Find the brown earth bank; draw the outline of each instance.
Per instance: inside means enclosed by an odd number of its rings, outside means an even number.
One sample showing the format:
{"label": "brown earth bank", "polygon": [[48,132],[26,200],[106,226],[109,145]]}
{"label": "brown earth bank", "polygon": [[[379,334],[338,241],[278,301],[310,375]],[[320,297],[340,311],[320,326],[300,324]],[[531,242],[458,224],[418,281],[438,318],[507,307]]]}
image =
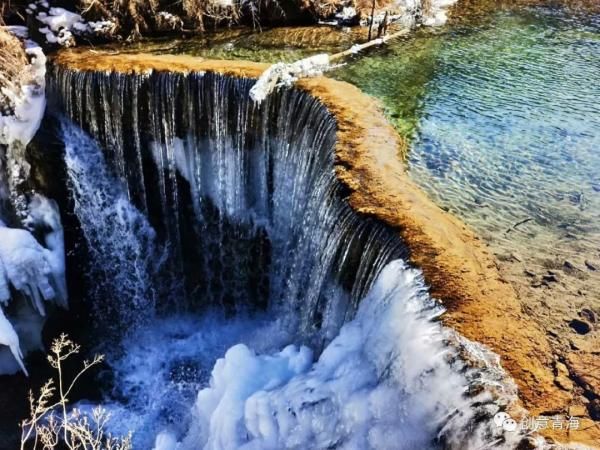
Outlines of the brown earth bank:
{"label": "brown earth bank", "polygon": [[[350,205],[360,213],[376,217],[397,230],[409,247],[411,263],[422,269],[433,296],[441,300],[447,309],[442,321],[469,339],[485,344],[500,356],[502,365],[514,379],[519,389],[519,400],[532,416],[571,415],[579,417],[581,425],[577,430],[542,430],[544,435],[562,442],[576,442],[600,447],[600,426],[590,418],[590,407],[581,396],[586,388],[598,393],[598,359],[590,354],[575,354],[565,363],[555,360],[546,332],[524,311],[513,286],[500,275],[496,259],[484,243],[464,224],[435,205],[410,179],[398,154],[406,149],[406,145],[384,117],[377,102],[352,85],[322,77],[301,80],[296,86],[319,99],[337,120],[336,169],[338,177],[348,187]],[[77,49],[63,51],[53,58],[53,63],[77,70],[137,73],[153,70],[175,72],[212,71],[232,76],[256,78],[268,65],[241,61],[219,61],[185,56],[105,53]],[[565,390],[559,386],[562,376],[575,381],[579,389]]]}

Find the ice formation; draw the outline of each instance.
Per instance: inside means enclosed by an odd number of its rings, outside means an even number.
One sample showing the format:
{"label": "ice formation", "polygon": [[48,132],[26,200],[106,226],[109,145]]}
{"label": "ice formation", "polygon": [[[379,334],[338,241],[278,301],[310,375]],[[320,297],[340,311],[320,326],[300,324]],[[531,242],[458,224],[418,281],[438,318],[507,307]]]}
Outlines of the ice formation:
{"label": "ice formation", "polygon": [[289,64],[283,63],[276,63],[269,67],[260,77],[250,91],[250,96],[253,101],[260,103],[272,92],[279,86],[288,86],[294,83],[298,79],[304,77],[311,77],[320,75],[329,69],[329,55],[325,54],[319,54]]}
{"label": "ice formation", "polygon": [[[45,302],[53,301],[64,307],[67,307],[67,291],[65,277],[64,244],[63,232],[57,207],[53,202],[36,194],[29,205],[30,214],[26,221],[31,229],[45,229],[45,247],[39,243],[30,231],[17,228],[9,228],[0,220],[0,302],[5,308],[11,300],[11,287],[23,297],[30,300],[30,308],[40,316],[46,316]],[[20,334],[26,334],[27,342],[31,343],[27,348],[39,346],[40,338],[35,335],[41,333],[39,326],[40,321],[36,320],[27,311],[27,307],[22,306],[13,323]],[[0,339],[3,344],[8,345],[12,353],[22,370],[26,373],[22,361],[22,355],[19,345],[19,339],[15,329],[2,312],[0,331]],[[0,373],[12,372],[10,364],[0,364]]]}
{"label": "ice formation", "polygon": [[[448,363],[448,347],[444,345],[445,333],[440,324],[430,321],[441,312],[426,297],[417,271],[407,268],[401,259],[388,264],[361,305],[355,319],[343,326],[339,334],[325,349],[317,361],[312,364],[312,352],[305,347],[288,346],[283,351],[270,355],[258,355],[244,345],[234,346],[215,364],[209,386],[199,392],[193,411],[193,425],[180,447],[187,449],[198,448],[199,442],[205,450],[232,449],[330,448],[369,449],[429,448],[439,430],[464,430],[468,422],[474,418],[465,394],[469,382]],[[470,435],[449,433],[449,439],[466,446],[483,444],[483,434],[479,434],[476,425]]]}
{"label": "ice formation", "polygon": [[[67,307],[67,291],[65,277],[64,242],[62,225],[56,204],[40,195],[34,195],[28,200],[23,193],[15,192],[15,184],[26,171],[22,169],[29,166],[25,161],[13,159],[22,156],[23,150],[35,135],[43,117],[46,103],[45,92],[46,58],[41,48],[35,43],[27,39],[27,31],[21,27],[10,27],[7,29],[24,40],[25,51],[30,61],[28,68],[30,82],[21,86],[19,92],[3,92],[14,106],[14,114],[8,116],[0,115],[0,143],[6,150],[6,168],[2,167],[0,193],[4,200],[10,200],[17,215],[21,217],[24,228],[9,227],[2,220],[2,209],[0,216],[0,342],[9,348],[15,361],[6,357],[4,349],[0,350],[0,373],[12,373],[20,368],[26,374],[22,359],[24,350],[40,347],[42,319],[46,314],[45,302],[52,300],[63,307]],[[17,303],[8,319],[4,310],[12,299]],[[33,236],[36,231],[43,236],[43,245]],[[21,299],[28,299],[30,304],[24,303]],[[16,291],[16,299],[11,298]],[[3,185],[8,180],[8,186]]]}
{"label": "ice formation", "polygon": [[[20,348],[19,338],[12,325],[6,318],[1,307],[0,310],[0,345],[8,346],[15,360],[18,364],[21,370],[27,375],[29,375],[23,363],[23,355]],[[0,271],[3,269],[0,266]],[[0,279],[0,285],[2,282]],[[0,366],[0,372],[2,369]]]}
{"label": "ice formation", "polygon": [[[107,405],[115,418],[112,432],[134,431],[135,446],[157,450],[310,449],[336,448],[354,450],[370,449],[387,450],[435,448],[435,440],[442,435],[451,448],[482,448],[487,441],[503,438],[514,444],[519,438],[519,433],[506,434],[493,425],[491,417],[500,409],[485,389],[487,385],[502,386],[505,404],[515,399],[514,387],[497,366],[494,370],[474,373],[462,366],[447,343],[452,333],[435,320],[442,311],[428,296],[419,272],[396,260],[387,265],[362,303],[355,319],[345,325],[315,361],[313,352],[305,346],[289,344],[290,335],[282,318],[270,316],[225,318],[211,313],[202,318],[175,317],[156,321],[127,341],[127,354],[113,362],[121,397],[129,399],[127,403]],[[185,410],[191,391],[199,389],[190,413]],[[474,397],[466,394],[475,383],[483,386],[483,392]],[[207,371],[215,360],[210,379]]]}
{"label": "ice formation", "polygon": [[[14,106],[14,114],[7,116],[0,114],[0,145],[7,145],[18,142],[25,146],[33,137],[38,129],[44,114],[46,102],[45,91],[46,58],[41,48],[34,42],[30,40],[25,40],[25,50],[30,60],[30,64],[27,68],[30,73],[31,82],[22,85],[19,92],[10,92],[6,89],[2,92],[9,98]],[[16,31],[16,35],[24,36],[24,29],[10,27],[9,31]]]}

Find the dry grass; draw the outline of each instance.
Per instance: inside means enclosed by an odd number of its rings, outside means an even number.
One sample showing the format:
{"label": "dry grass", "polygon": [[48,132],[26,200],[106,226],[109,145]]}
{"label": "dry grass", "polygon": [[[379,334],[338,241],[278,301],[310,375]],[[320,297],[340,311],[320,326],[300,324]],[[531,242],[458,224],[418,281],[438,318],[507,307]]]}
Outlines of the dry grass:
{"label": "dry grass", "polygon": [[[80,12],[86,20],[109,20],[116,24],[116,35],[128,40],[135,40],[144,35],[158,34],[170,31],[200,32],[213,27],[240,23],[258,26],[270,23],[293,23],[310,21],[311,15],[316,20],[330,18],[347,3],[343,0],[70,0],[63,0],[60,5],[72,10]],[[0,0],[0,15],[10,12],[23,16],[25,8],[24,0]],[[347,4],[355,6],[358,12],[364,15],[370,14],[372,0],[354,0]],[[380,8],[389,4],[392,0],[376,0],[376,7]]]}
{"label": "dry grass", "polygon": [[69,411],[70,395],[82,375],[102,362],[104,357],[97,354],[91,361],[85,360],[82,367],[72,379],[68,380],[65,374],[65,362],[80,352],[80,346],[69,339],[66,335],[62,334],[59,338],[54,340],[47,360],[56,373],[55,377],[48,380],[41,388],[37,397],[30,391],[29,397],[30,411],[30,417],[21,422],[21,441],[20,450],[50,450],[57,449],[80,450],[132,450],[131,435],[113,438],[107,430],[107,426],[110,419],[110,413],[100,406],[93,409],[92,413],[83,413],[75,407]]}
{"label": "dry grass", "polygon": [[21,90],[21,86],[30,81],[30,74],[27,66],[28,62],[22,43],[14,36],[0,27],[0,112],[6,113],[11,111],[14,106],[14,102],[9,93],[19,93]]}
{"label": "dry grass", "polygon": [[[117,24],[118,33],[123,37],[133,41],[141,36],[166,31],[178,31],[178,29],[185,29],[189,31],[203,31],[209,24],[216,25],[237,23],[241,18],[245,6],[261,2],[265,4],[264,0],[256,0],[234,1],[229,5],[213,0],[79,0],[77,7],[88,20],[110,19]],[[175,16],[178,20],[166,21],[160,13],[166,13]]]}

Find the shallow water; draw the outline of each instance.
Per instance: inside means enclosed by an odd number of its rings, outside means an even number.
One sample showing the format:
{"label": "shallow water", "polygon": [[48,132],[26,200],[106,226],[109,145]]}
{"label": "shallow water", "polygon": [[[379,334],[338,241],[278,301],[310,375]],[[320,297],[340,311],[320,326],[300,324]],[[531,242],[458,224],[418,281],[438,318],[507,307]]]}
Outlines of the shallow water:
{"label": "shallow water", "polygon": [[[540,9],[499,13],[488,23],[420,37],[391,47],[337,72],[335,76],[358,85],[367,92],[382,99],[390,117],[400,131],[412,139],[406,162],[413,177],[438,204],[463,218],[492,244],[512,246],[516,235],[527,251],[547,252],[549,242],[559,243],[562,253],[595,252],[600,246],[600,127],[600,22],[597,18],[577,19],[556,11]],[[527,220],[515,230],[512,225]]]}
{"label": "shallow water", "polygon": [[[529,250],[545,252],[549,241],[556,241],[576,252],[589,247],[597,249],[600,245],[600,89],[600,21],[584,23],[557,16],[548,11],[538,10],[534,13],[516,15],[500,14],[491,26],[470,33],[456,34],[439,46],[435,61],[436,69],[423,97],[420,118],[408,158],[408,166],[413,177],[441,205],[463,217],[493,243],[508,244],[517,237],[526,239]],[[513,225],[523,220],[530,220],[514,230]]]}

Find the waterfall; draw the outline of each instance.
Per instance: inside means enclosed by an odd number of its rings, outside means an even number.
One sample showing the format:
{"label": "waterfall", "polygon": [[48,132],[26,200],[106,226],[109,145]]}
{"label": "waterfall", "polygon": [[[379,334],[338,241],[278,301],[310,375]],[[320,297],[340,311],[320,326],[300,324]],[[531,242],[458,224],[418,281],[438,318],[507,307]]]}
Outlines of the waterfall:
{"label": "waterfall", "polygon": [[63,120],[61,126],[61,138],[64,143],[68,183],[73,203],[73,210],[78,219],[91,261],[88,267],[79,269],[86,274],[89,287],[88,294],[94,301],[91,309],[98,318],[106,317],[110,320],[98,320],[104,326],[109,325],[115,333],[121,328],[144,322],[153,317],[159,289],[157,276],[167,253],[156,242],[156,235],[145,216],[130,203],[120,181],[114,178],[107,167],[102,153],[93,139],[67,120]]}
{"label": "waterfall", "polygon": [[[405,248],[396,232],[375,219],[356,213],[346,201],[346,190],[335,174],[336,121],[322,103],[299,89],[280,89],[259,105],[248,100],[252,80],[210,73],[175,74],[152,72],[141,75],[76,71],[54,66],[48,85],[55,112],[65,116],[61,128],[72,208],[85,239],[91,262],[87,272],[96,321],[133,329],[119,341],[127,351],[108,356],[115,380],[104,404],[115,417],[110,431],[121,434],[133,430],[136,448],[177,449],[319,449],[478,448],[492,441],[515,443],[520,434],[506,435],[489,418],[515,399],[514,385],[506,381],[497,361],[485,349],[466,341],[437,322],[442,310],[428,294],[420,273],[404,263]],[[466,366],[456,350],[462,346],[486,357],[477,369]],[[172,290],[163,273],[181,280],[182,289]]]}
{"label": "waterfall", "polygon": [[283,90],[259,106],[249,100],[248,93],[253,81],[210,73],[129,75],[70,71],[58,67],[53,69],[49,90],[69,117],[98,141],[112,172],[122,185],[127,199],[140,211],[144,211],[161,240],[169,244],[176,270],[184,275],[187,297],[186,306],[193,308],[209,305],[220,305],[231,311],[240,310],[250,305],[286,311],[292,327],[305,337],[318,335],[330,340],[345,321],[353,317],[359,302],[385,264],[403,254],[403,247],[395,233],[376,221],[357,215],[344,200],[344,190],[334,174],[335,121],[322,105],[307,94],[296,90]]}

